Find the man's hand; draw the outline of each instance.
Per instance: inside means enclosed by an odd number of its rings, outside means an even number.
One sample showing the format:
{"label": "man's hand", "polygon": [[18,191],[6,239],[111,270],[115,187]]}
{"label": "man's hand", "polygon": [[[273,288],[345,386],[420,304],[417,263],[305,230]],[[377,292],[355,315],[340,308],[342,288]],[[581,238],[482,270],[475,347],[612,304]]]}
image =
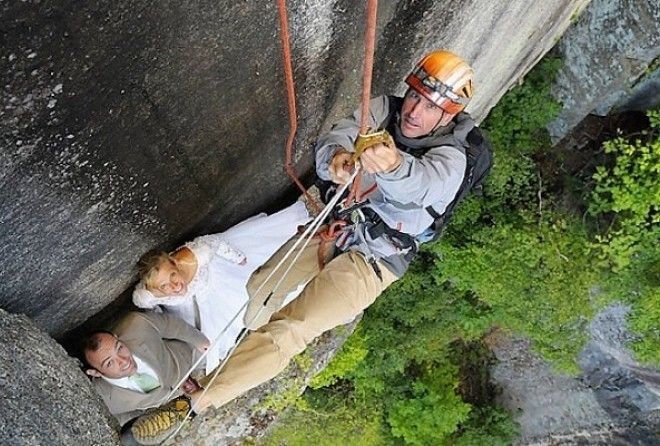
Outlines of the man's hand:
{"label": "man's hand", "polygon": [[372,173],[391,172],[401,165],[403,158],[394,144],[388,145],[382,143],[365,149],[360,158],[360,163],[367,172]]}
{"label": "man's hand", "polygon": [[192,378],[188,377],[188,379],[181,384],[180,388],[185,394],[189,396],[195,392],[199,391],[202,389],[201,388]]}
{"label": "man's hand", "polygon": [[329,166],[329,172],[331,177],[331,181],[337,184],[343,185],[343,184],[347,183],[350,178],[351,172],[353,165],[351,161],[352,154],[345,149],[340,149],[333,157]]}

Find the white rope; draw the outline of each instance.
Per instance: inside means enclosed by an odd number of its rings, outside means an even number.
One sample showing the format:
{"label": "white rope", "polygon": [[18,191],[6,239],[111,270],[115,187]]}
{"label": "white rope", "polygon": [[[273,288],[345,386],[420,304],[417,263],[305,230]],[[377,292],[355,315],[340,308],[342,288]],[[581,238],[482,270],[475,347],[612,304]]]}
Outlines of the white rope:
{"label": "white rope", "polygon": [[[213,376],[204,389],[201,394],[199,398],[203,398],[210,387],[215,380],[226,363],[237,347],[249,331],[245,328],[237,339],[234,345],[227,354],[222,362],[218,367],[215,372]],[[195,407],[191,400],[191,406],[189,410],[184,418],[179,425],[176,430],[166,437],[160,444],[161,445],[178,434],[185,424],[190,417],[195,408]]]}
{"label": "white rope", "polygon": [[[256,295],[261,291],[264,286],[273,276],[277,270],[281,268],[284,263],[298,247],[304,239],[303,245],[273,288],[270,293],[272,293],[277,290],[293,266],[307,246],[313,237],[316,231],[340,199],[343,194],[358,174],[361,166],[357,164],[355,169],[348,181],[338,190],[332,199],[312,222],[294,244],[287,252],[253,294]],[[216,337],[206,350],[192,366],[177,385],[172,390],[167,398],[168,401],[177,392],[179,388],[188,378],[188,377],[197,367],[219,340],[229,327],[248,304],[249,301],[243,305],[223,329]],[[199,398],[200,399],[204,397],[231,356],[240,343],[245,337],[250,330],[244,329],[237,339],[234,345],[228,352],[222,362],[216,369],[211,379],[206,385]],[[191,403],[191,407],[182,421],[175,431],[169,435],[160,443],[161,445],[174,436],[182,429],[185,423],[190,417],[195,408],[194,404]],[[257,319],[266,307],[264,301],[264,304],[250,321],[250,323]]]}
{"label": "white rope", "polygon": [[248,301],[241,307],[218,335],[214,339],[209,346],[200,356],[190,368],[180,381],[173,387],[171,391],[168,395],[166,400],[169,401],[178,390],[183,383],[187,380],[189,376],[199,365],[206,357],[208,353],[211,349],[215,347],[215,344],[219,341],[221,337],[228,329],[247,305],[249,301]]}
{"label": "white rope", "polygon": [[[281,267],[291,254],[300,244],[305,239],[305,243],[275,286],[271,292],[273,292],[277,290],[290,270],[304,250],[320,225],[337,203],[348,186],[357,175],[359,168],[359,164],[347,183],[343,185],[333,198],[310,224],[307,228],[294,244],[287,252],[253,294],[257,295],[262,290],[265,285]],[[187,372],[168,395],[167,400],[170,400],[187,378],[199,365],[223,335],[246,307],[250,301],[245,302],[223,329],[214,339],[209,346],[188,370]],[[249,322],[251,323],[259,317],[265,304]]]}
{"label": "white rope", "polygon": [[[282,276],[272,291],[275,291],[281,284],[286,275],[301,253],[309,242],[318,228],[340,199],[343,194],[358,174],[361,166],[357,164],[354,171],[348,181],[339,189],[330,202],[325,206],[321,212],[311,223],[304,232],[287,252],[254,293],[255,295],[259,293],[264,286],[284,263],[301,242],[305,239],[305,245],[300,251],[297,256]],[[310,232],[313,235],[309,236]]]}

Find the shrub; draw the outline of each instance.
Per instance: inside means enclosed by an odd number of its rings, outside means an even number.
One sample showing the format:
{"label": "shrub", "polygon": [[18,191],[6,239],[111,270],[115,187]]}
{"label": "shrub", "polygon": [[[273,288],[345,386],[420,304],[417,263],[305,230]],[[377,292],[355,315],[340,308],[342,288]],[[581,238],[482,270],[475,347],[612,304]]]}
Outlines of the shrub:
{"label": "shrub", "polygon": [[[604,266],[618,272],[630,265],[641,241],[649,237],[660,222],[660,139],[653,133],[645,141],[638,139],[630,141],[621,137],[605,142],[603,146],[605,153],[614,157],[613,165],[599,166],[593,177],[596,183],[589,205],[589,212],[595,217],[604,216],[609,217],[609,227],[605,232],[597,236],[596,243],[592,246]],[[660,113],[652,112],[650,118],[652,128],[657,128],[660,117]]]}
{"label": "shrub", "polygon": [[532,215],[520,215],[522,223],[501,224],[493,227],[476,228],[463,245],[455,246],[443,241],[431,248],[439,254],[436,266],[439,280],[449,281],[458,291],[475,293],[491,310],[492,323],[530,337],[534,342],[534,348],[561,370],[569,372],[577,372],[576,358],[586,339],[585,326],[594,313],[589,296],[597,277],[590,265],[587,234],[578,221],[555,214],[548,213],[537,223]]}
{"label": "shrub", "polygon": [[[394,436],[402,438],[407,445],[423,446],[431,444],[440,444],[454,432],[460,423],[467,419],[470,409],[470,405],[463,402],[455,392],[456,383],[454,375],[435,372],[422,380],[415,381],[412,386],[413,394],[407,397],[394,402],[388,413],[387,421],[390,425]],[[448,371],[449,367],[442,367],[442,372]]]}

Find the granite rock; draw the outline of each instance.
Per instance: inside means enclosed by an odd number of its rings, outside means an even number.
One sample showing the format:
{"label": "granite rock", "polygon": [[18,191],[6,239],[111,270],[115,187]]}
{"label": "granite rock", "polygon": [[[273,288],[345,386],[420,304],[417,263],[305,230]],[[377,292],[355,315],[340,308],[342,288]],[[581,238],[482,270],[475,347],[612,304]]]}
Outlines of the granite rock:
{"label": "granite rock", "polygon": [[0,436],[2,444],[7,446],[78,445],[119,445],[117,425],[79,367],[77,361],[67,356],[63,348],[25,316],[10,314],[0,309],[0,391],[3,395],[0,399]]}

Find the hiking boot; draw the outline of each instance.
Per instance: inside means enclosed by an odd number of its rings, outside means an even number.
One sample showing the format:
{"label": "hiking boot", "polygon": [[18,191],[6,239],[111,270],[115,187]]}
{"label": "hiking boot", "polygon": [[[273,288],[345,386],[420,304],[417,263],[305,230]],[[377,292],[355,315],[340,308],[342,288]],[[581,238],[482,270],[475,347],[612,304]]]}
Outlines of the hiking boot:
{"label": "hiking boot", "polygon": [[178,428],[183,421],[190,410],[190,403],[187,398],[181,397],[172,401],[161,407],[150,410],[136,420],[130,428],[134,439],[141,445],[156,445],[161,443]]}

